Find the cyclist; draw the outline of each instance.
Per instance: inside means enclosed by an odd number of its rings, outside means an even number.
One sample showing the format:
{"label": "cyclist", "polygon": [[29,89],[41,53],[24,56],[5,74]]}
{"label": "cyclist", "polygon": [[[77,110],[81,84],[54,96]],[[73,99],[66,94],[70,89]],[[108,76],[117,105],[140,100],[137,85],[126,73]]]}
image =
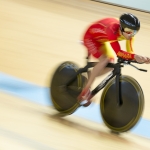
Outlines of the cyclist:
{"label": "cyclist", "polygon": [[[87,48],[89,56],[91,55],[98,59],[99,61],[97,65],[95,66],[91,72],[90,76],[86,85],[79,96],[78,95],[78,100],[82,106],[89,106],[91,102],[91,95],[90,88],[95,78],[96,77],[105,73],[112,70],[113,69],[107,68],[106,69],[106,65],[110,62],[114,62],[114,51],[118,57],[129,60],[135,60],[140,63],[145,63],[149,64],[150,62],[150,58],[148,57],[144,57],[140,55],[134,54],[132,46],[134,39],[135,34],[140,30],[140,22],[136,16],[132,14],[128,13],[125,13],[120,16],[119,20],[114,18],[105,18],[96,22],[88,27],[87,31],[85,32],[83,41],[86,48]],[[121,50],[121,48],[119,42],[123,40],[126,40],[126,51]]]}

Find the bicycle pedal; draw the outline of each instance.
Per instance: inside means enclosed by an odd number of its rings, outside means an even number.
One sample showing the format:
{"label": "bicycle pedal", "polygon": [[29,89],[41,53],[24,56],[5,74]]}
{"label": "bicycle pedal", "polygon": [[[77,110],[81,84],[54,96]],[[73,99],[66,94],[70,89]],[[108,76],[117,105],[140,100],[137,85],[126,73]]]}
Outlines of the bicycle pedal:
{"label": "bicycle pedal", "polygon": [[80,106],[87,107],[91,104],[91,101],[85,100],[84,100],[80,102]]}
{"label": "bicycle pedal", "polygon": [[84,100],[80,102],[81,107],[82,106],[88,103],[88,100]]}

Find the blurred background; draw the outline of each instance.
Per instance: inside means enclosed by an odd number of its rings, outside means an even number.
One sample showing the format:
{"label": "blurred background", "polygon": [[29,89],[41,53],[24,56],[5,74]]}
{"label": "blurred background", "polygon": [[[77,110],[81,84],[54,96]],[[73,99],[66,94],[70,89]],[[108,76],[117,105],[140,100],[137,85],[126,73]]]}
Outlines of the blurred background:
{"label": "blurred background", "polygon": [[[136,39],[134,45],[135,53],[150,57],[150,53],[149,49],[150,45],[149,39],[150,33],[150,11],[149,7],[150,3],[148,0],[136,1],[127,1],[110,0],[106,1],[96,0],[68,0],[64,1],[60,0],[0,0],[0,88],[0,150],[10,150],[14,149],[25,150],[35,149],[40,150],[67,150],[110,149],[134,149],[150,149],[149,143],[150,141],[150,112],[149,108],[150,106],[149,85],[150,81],[149,76],[150,65],[140,65],[138,66],[148,70],[147,73],[140,72],[130,67],[124,67],[123,74],[131,75],[139,82],[144,92],[145,98],[145,107],[141,122],[130,132],[117,136],[110,133],[103,123],[98,109],[94,110],[94,105],[98,106],[100,98],[101,92],[94,97],[95,104],[90,107],[79,110],[74,114],[65,118],[58,119],[52,115],[56,111],[51,108],[51,101],[49,95],[49,90],[52,76],[57,66],[64,61],[73,61],[80,67],[84,66],[86,62],[86,49],[80,42],[87,27],[93,22],[105,17],[113,17],[118,18],[122,13],[127,12],[135,14],[141,21],[141,27],[140,32],[136,35]],[[103,79],[103,76],[94,81],[93,87]],[[121,46],[124,48],[124,42],[121,42]]]}

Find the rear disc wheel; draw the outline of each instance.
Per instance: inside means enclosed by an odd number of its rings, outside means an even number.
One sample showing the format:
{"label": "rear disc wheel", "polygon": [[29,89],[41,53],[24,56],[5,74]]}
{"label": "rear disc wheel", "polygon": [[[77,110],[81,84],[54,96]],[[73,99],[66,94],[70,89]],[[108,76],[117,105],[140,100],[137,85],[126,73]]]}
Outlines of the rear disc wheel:
{"label": "rear disc wheel", "polygon": [[61,112],[59,113],[71,114],[80,106],[77,100],[77,96],[79,95],[82,90],[87,79],[83,75],[79,74],[76,78],[75,81],[68,86],[66,87],[65,85],[69,79],[71,79],[79,69],[77,65],[75,63],[67,61],[67,62],[62,63],[56,70],[52,78],[51,86],[50,91],[52,101],[53,105],[57,111]]}

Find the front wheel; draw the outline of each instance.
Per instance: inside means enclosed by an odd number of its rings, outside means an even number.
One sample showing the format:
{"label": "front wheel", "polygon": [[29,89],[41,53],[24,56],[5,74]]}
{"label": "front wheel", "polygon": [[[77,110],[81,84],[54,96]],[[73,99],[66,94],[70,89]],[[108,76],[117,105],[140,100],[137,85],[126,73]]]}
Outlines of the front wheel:
{"label": "front wheel", "polygon": [[129,76],[123,75],[124,76],[120,76],[120,99],[121,97],[123,103],[119,106],[117,102],[116,95],[116,87],[115,78],[114,78],[110,81],[108,83],[104,89],[101,97],[100,108],[102,118],[106,126],[110,129],[115,132],[124,132],[129,130],[136,125],[136,124],[139,120],[142,114],[144,106],[144,95],[142,90],[140,86],[137,81],[133,78]]}

